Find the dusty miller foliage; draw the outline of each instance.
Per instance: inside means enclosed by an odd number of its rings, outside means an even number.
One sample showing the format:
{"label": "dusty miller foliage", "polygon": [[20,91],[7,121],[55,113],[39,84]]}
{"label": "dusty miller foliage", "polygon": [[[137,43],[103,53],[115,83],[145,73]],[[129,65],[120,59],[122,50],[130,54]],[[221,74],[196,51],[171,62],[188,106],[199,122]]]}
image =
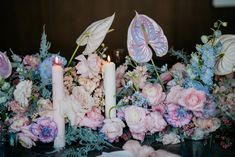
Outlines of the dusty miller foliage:
{"label": "dusty miller foliage", "polygon": [[190,59],[186,52],[185,52],[182,50],[175,50],[172,48],[171,48],[168,53],[173,56],[174,56],[178,59],[182,60],[185,64],[189,64],[189,61]]}
{"label": "dusty miller foliage", "polygon": [[67,148],[66,151],[65,149],[62,156],[65,157],[87,157],[88,153],[88,152],[96,150],[100,151],[108,147],[112,147],[112,145],[106,141],[105,141],[103,137],[102,137],[95,131],[93,131],[89,128],[78,128],[70,126],[67,126],[66,129],[66,144],[69,145],[76,143],[80,143],[78,147]]}

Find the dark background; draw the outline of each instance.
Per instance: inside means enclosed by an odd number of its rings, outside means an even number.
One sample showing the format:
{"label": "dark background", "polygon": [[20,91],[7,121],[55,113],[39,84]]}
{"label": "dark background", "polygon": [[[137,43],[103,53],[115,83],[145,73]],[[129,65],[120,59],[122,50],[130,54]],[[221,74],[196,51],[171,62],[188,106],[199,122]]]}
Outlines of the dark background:
{"label": "dark background", "polygon": [[214,8],[212,5],[212,0],[0,0],[0,51],[9,51],[10,47],[15,53],[22,54],[29,54],[38,52],[40,43],[40,39],[44,23],[46,27],[48,38],[52,45],[50,50],[53,52],[61,52],[61,54],[69,58],[76,46],[75,42],[78,36],[83,32],[85,28],[93,22],[111,15],[115,12],[116,16],[112,26],[116,30],[107,36],[104,42],[109,48],[109,53],[111,53],[116,49],[126,49],[127,30],[130,23],[135,14],[135,10],[152,18],[162,27],[168,39],[169,47],[174,46],[175,49],[183,49],[189,53],[195,50],[195,44],[200,42],[200,35],[212,33],[210,28],[217,19],[228,22],[228,27],[223,29],[223,33],[228,33],[235,34],[235,8]]}

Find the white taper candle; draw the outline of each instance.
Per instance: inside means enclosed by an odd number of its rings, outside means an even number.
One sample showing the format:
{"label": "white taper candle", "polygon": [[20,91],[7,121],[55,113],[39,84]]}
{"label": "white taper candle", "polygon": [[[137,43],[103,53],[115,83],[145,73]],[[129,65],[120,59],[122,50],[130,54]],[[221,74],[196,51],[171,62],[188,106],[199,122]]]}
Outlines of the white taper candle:
{"label": "white taper candle", "polygon": [[53,100],[53,113],[54,121],[55,121],[57,125],[58,133],[54,141],[54,148],[61,148],[65,146],[65,121],[64,117],[63,112],[60,106],[61,101],[64,97],[64,92],[63,77],[63,73],[64,71],[60,63],[59,62],[58,57],[55,57],[55,61],[52,67],[52,76]]}
{"label": "white taper candle", "polygon": [[[105,63],[103,68],[104,74],[104,84],[105,102],[105,117],[108,118],[115,118],[116,116],[116,109],[114,108],[110,111],[111,108],[116,106],[116,87],[115,64],[112,62],[110,62],[110,58],[108,55],[108,62]],[[109,113],[109,111],[110,112],[110,116]]]}

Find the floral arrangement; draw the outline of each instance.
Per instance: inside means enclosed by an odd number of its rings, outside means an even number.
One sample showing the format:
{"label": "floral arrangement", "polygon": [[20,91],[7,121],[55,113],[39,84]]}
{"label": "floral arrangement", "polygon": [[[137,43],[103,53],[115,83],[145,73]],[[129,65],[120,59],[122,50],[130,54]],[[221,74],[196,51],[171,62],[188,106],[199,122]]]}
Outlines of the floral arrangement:
{"label": "floral arrangement", "polygon": [[[222,34],[220,30],[220,26],[226,26],[227,22],[217,21],[214,25],[213,34],[208,36],[201,36],[202,44],[196,46],[196,52],[192,53],[190,57],[181,51],[168,50],[167,39],[161,27],[152,19],[145,15],[137,13],[129,26],[127,44],[129,55],[124,63],[116,69],[116,94],[117,104],[109,110],[117,109],[116,117],[108,118],[104,116],[105,108],[105,98],[103,82],[103,66],[106,62],[106,53],[107,48],[102,42],[106,34],[110,32],[110,27],[114,18],[114,15],[90,25],[77,40],[78,45],[67,64],[66,59],[58,54],[49,52],[50,45],[44,30],[42,35],[39,53],[21,57],[12,52],[11,63],[6,54],[0,52],[0,90],[0,130],[13,146],[18,140],[23,147],[30,148],[38,142],[47,143],[54,141],[58,133],[58,127],[53,118],[52,85],[52,65],[55,58],[59,58],[64,68],[64,75],[63,79],[65,96],[61,102],[63,115],[66,119],[66,143],[69,145],[80,140],[81,148],[76,148],[77,152],[73,150],[64,155],[78,154],[86,156],[89,151],[96,149],[100,150],[121,139],[127,140],[133,138],[143,142],[149,137],[153,137],[152,142],[158,141],[164,144],[175,144],[181,142],[182,138],[190,138],[195,140],[207,138],[211,133],[216,131],[221,125],[221,115],[225,115],[234,120],[235,112],[233,108],[234,102],[234,88],[227,88],[225,82],[216,80],[215,75],[224,72],[233,72],[233,69],[223,69],[220,65],[226,55],[220,56],[225,44],[221,40]],[[167,63],[159,68],[152,58],[154,51],[158,58],[168,53],[178,57],[184,61],[176,63],[169,70]],[[83,53],[79,55],[73,60],[79,47],[87,45]]]}

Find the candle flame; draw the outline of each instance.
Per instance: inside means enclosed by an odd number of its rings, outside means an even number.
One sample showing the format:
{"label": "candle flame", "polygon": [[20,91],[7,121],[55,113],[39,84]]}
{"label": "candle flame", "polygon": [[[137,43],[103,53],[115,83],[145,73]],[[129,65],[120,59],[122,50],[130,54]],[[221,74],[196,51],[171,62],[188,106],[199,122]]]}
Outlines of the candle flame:
{"label": "candle flame", "polygon": [[59,64],[59,59],[56,55],[55,60],[55,64]]}
{"label": "candle flame", "polygon": [[109,55],[108,55],[107,59],[109,63],[111,60],[111,59]]}

